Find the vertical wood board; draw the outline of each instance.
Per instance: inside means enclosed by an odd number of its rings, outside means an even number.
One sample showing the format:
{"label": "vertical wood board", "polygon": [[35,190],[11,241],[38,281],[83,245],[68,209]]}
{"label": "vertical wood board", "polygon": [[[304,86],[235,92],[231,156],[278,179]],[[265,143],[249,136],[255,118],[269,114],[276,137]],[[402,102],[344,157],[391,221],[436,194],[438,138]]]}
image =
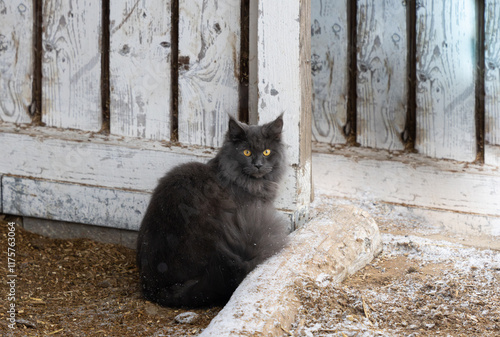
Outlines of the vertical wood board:
{"label": "vertical wood board", "polygon": [[313,115],[312,124],[312,131],[313,139],[317,141],[334,144],[340,143],[344,144],[346,140],[343,129],[347,122],[347,104],[349,71],[348,44],[348,35],[347,0],[311,0],[311,68],[313,89],[312,96],[312,111]]}
{"label": "vertical wood board", "polygon": [[280,2],[260,0],[259,2],[257,36],[258,40],[258,117],[256,121],[260,124],[270,122],[284,112],[284,136],[283,141],[286,145],[288,152],[288,160],[292,163],[298,163],[300,156],[299,150],[300,128],[300,116],[304,108],[301,101],[300,56],[299,38],[300,34],[299,2],[290,0]]}
{"label": "vertical wood board", "polygon": [[34,10],[33,1],[23,0],[2,0],[0,3],[0,20],[1,24],[0,33],[0,121],[15,123],[30,123],[31,119],[28,111],[32,100],[33,64],[34,64],[33,31]]}
{"label": "vertical wood board", "polygon": [[249,1],[249,52],[248,67],[249,71],[248,77],[249,81],[248,86],[248,104],[249,124],[258,124],[258,104],[259,100],[258,83],[258,41],[258,31],[259,17],[258,13],[259,9],[259,1]]}
{"label": "vertical wood board", "polygon": [[240,1],[221,0],[211,1],[206,0],[202,1],[187,0],[179,3],[179,54],[178,59],[179,67],[178,88],[179,92],[178,103],[178,129],[179,141],[183,143],[217,147],[222,145],[228,121],[228,114],[238,117],[238,108],[240,44]]}
{"label": "vertical wood board", "polygon": [[94,131],[100,131],[102,124],[101,95],[101,28],[102,6],[101,1],[81,0],[68,0],[64,1],[50,0],[43,0],[43,33],[42,44],[43,48],[42,65],[42,122],[49,126]]}
{"label": "vertical wood board", "polygon": [[477,34],[476,29],[476,5],[474,0],[421,0],[417,9],[417,86],[416,99],[417,103],[416,114],[416,149],[421,153],[431,157],[452,159],[462,161],[473,161],[476,157],[475,115],[476,47]]}
{"label": "vertical wood board", "polygon": [[311,164],[310,160],[311,148],[311,105],[312,89],[311,72],[309,63],[311,46],[310,41],[310,15],[311,6],[310,1],[304,1],[298,2],[294,0],[280,1],[265,1],[261,0],[258,4],[257,33],[257,69],[250,69],[258,72],[258,105],[258,116],[251,116],[250,120],[263,124],[271,121],[284,112],[284,124],[283,141],[286,146],[288,162],[291,166],[283,180],[281,191],[277,206],[281,208],[295,210],[307,207],[310,199],[311,185]]}
{"label": "vertical wood board", "polygon": [[485,4],[485,140],[487,144],[494,145],[500,145],[500,0],[487,0]]}
{"label": "vertical wood board", "polygon": [[404,131],[407,111],[408,86],[407,47],[407,12],[406,3],[399,0],[358,0],[357,21],[357,64],[358,68],[357,85],[357,140],[362,146],[392,150],[404,150],[402,135]]}
{"label": "vertical wood board", "polygon": [[161,140],[170,140],[171,83],[170,71],[171,43],[171,1],[161,1],[111,0],[110,5],[110,129],[112,134]]}

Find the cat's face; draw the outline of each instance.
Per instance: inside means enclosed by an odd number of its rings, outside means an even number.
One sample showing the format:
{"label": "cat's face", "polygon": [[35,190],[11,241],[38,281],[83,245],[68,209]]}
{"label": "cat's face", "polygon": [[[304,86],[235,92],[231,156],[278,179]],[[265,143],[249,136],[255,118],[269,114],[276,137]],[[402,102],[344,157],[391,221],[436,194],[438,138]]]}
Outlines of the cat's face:
{"label": "cat's face", "polygon": [[283,120],[281,116],[274,121],[261,126],[251,126],[238,122],[233,119],[229,120],[229,128],[226,139],[225,150],[230,152],[230,157],[234,166],[234,171],[238,171],[251,178],[258,179],[272,179],[274,175],[279,174],[280,169],[283,159],[283,147],[281,141],[281,134],[283,126]]}

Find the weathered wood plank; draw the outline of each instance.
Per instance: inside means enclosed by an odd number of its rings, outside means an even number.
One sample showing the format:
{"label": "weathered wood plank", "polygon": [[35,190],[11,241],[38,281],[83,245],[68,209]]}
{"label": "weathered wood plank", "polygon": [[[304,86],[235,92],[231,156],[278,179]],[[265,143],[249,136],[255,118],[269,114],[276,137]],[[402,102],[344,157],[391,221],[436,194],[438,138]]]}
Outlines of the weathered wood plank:
{"label": "weathered wood plank", "polygon": [[258,22],[259,1],[250,1],[249,6],[249,57],[248,61],[249,65],[248,98],[248,106],[249,122],[252,124],[257,124],[258,118],[258,103],[259,99],[258,82],[258,41],[258,28],[259,20]]}
{"label": "weathered wood plank", "polygon": [[485,154],[484,160],[485,164],[486,164],[495,166],[500,167],[500,146],[496,145],[485,145],[485,150],[484,148]]}
{"label": "weathered wood plank", "polygon": [[475,112],[476,47],[474,42],[477,36],[476,27],[476,6],[474,0],[421,0],[417,9],[417,88],[416,99],[417,103],[416,114],[416,148],[419,152],[432,157],[453,159],[463,161],[474,161],[476,156]]}
{"label": "weathered wood plank", "polygon": [[426,225],[439,230],[439,234],[443,235],[449,233],[459,234],[462,238],[465,237],[479,247],[479,242],[474,240],[478,238],[487,238],[488,242],[484,248],[491,249],[500,249],[500,216],[496,216],[456,212],[417,207],[402,206],[390,203],[388,204],[380,203],[377,205],[386,210],[387,214],[391,214],[398,218],[402,218],[413,222],[414,220],[416,225],[423,224],[420,228],[424,229]]}
{"label": "weathered wood plank", "polygon": [[404,150],[402,135],[404,131],[407,111],[408,80],[407,57],[407,13],[406,2],[398,0],[358,0],[357,27],[358,74],[357,79],[357,141],[361,146],[393,150]]}
{"label": "weathered wood plank", "polygon": [[444,211],[449,211],[486,216],[500,216],[500,198],[496,197],[500,188],[500,178],[497,169],[482,165],[477,165],[447,161],[439,161],[429,158],[423,158],[418,155],[394,156],[378,152],[374,153],[366,149],[358,149],[346,151],[337,151],[335,155],[329,154],[313,154],[313,172],[316,188],[321,191],[325,191],[332,196],[357,200],[384,202],[400,205],[425,208]]}
{"label": "weathered wood plank", "polygon": [[240,1],[221,0],[217,1],[198,1],[191,0],[179,2],[179,75],[178,82],[179,96],[178,111],[179,141],[183,143],[220,147],[227,127],[228,113],[237,116],[238,108],[238,85],[240,50]]}
{"label": "weathered wood plank", "polygon": [[283,336],[295,320],[301,304],[294,290],[298,283],[308,280],[316,280],[322,276],[329,275],[328,281],[334,284],[339,283],[348,276],[361,269],[382,251],[382,241],[377,224],[369,214],[354,206],[338,206],[320,215],[292,234],[288,245],[279,253],[260,265],[245,278],[223,309],[199,336],[204,337],[261,336]]}
{"label": "weathered wood plank", "polygon": [[485,105],[485,163],[500,166],[500,1],[496,0],[486,0],[485,5]]}
{"label": "weathered wood plank", "polygon": [[170,32],[171,19],[170,8],[170,1],[161,1],[111,0],[110,5],[110,128],[112,134],[162,140],[170,140],[171,85],[170,70],[171,39]]}
{"label": "weathered wood plank", "polygon": [[257,34],[250,34],[257,38],[257,64],[250,64],[250,72],[257,71],[258,89],[257,115],[250,115],[250,120],[254,123],[267,123],[283,113],[284,124],[283,141],[286,145],[287,159],[290,166],[281,186],[282,190],[276,204],[280,208],[294,210],[298,214],[307,213],[311,190],[311,101],[312,93],[311,89],[310,52],[310,0],[301,1],[289,0],[285,1],[259,1],[257,15]]}
{"label": "weathered wood plank", "polygon": [[102,123],[101,100],[101,18],[102,14],[101,3],[88,0],[69,0],[65,1],[43,0],[43,17],[42,102],[42,122],[49,126],[78,129],[92,131],[100,131]]}
{"label": "weathered wood plank", "polygon": [[346,140],[343,129],[347,122],[347,106],[349,67],[348,48],[348,35],[347,0],[311,0],[311,66],[313,91],[312,96],[312,111],[313,115],[312,124],[312,135],[314,140],[334,144],[340,143],[344,144]]}
{"label": "weathered wood plank", "polygon": [[206,149],[195,149],[176,147],[167,147],[160,142],[148,141],[137,139],[124,139],[120,136],[111,136],[107,137],[85,133],[61,131],[51,128],[32,128],[25,130],[0,126],[0,159],[0,174],[6,174],[81,184],[88,184],[111,188],[126,189],[150,192],[154,189],[158,181],[168,170],[177,165],[191,161],[205,162],[215,155]]}
{"label": "weathered wood plank", "polygon": [[34,7],[32,1],[18,0],[5,0],[0,2],[0,21],[2,21],[0,35],[0,121],[16,123],[30,123],[31,119],[28,110],[32,100],[32,87],[34,58],[33,39],[33,33]]}
{"label": "weathered wood plank", "polygon": [[41,218],[73,222],[132,230],[138,230],[150,198],[150,193],[144,193],[71,184],[15,177],[4,176],[2,180],[3,192],[2,199],[5,213]]}

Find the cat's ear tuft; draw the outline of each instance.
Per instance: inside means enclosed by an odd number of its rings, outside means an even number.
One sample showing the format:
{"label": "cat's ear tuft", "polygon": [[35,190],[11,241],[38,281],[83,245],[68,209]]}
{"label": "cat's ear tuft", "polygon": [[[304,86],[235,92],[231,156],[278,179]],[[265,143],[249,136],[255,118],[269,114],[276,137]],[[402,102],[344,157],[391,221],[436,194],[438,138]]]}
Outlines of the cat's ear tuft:
{"label": "cat's ear tuft", "polygon": [[281,136],[282,131],[283,127],[283,114],[280,115],[280,116],[273,121],[265,125],[264,126],[265,134],[269,137],[278,138],[278,140]]}
{"label": "cat's ear tuft", "polygon": [[231,116],[230,116],[228,128],[228,133],[229,139],[234,140],[240,140],[244,139],[246,134],[244,129],[242,125]]}

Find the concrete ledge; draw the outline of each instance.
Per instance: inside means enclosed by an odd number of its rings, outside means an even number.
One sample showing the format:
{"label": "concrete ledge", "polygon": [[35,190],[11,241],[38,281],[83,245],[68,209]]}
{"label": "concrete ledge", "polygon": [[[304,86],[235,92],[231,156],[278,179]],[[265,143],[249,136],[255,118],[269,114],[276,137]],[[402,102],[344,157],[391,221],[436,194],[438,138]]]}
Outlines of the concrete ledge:
{"label": "concrete ledge", "polygon": [[382,244],[378,226],[368,213],[354,206],[335,206],[327,211],[312,219],[308,224],[291,234],[291,241],[282,252],[273,257],[250,273],[238,288],[224,308],[212,321],[200,336],[281,336],[294,322],[300,304],[293,289],[295,284],[303,278],[326,279],[339,283],[347,276],[362,268],[381,252]]}

